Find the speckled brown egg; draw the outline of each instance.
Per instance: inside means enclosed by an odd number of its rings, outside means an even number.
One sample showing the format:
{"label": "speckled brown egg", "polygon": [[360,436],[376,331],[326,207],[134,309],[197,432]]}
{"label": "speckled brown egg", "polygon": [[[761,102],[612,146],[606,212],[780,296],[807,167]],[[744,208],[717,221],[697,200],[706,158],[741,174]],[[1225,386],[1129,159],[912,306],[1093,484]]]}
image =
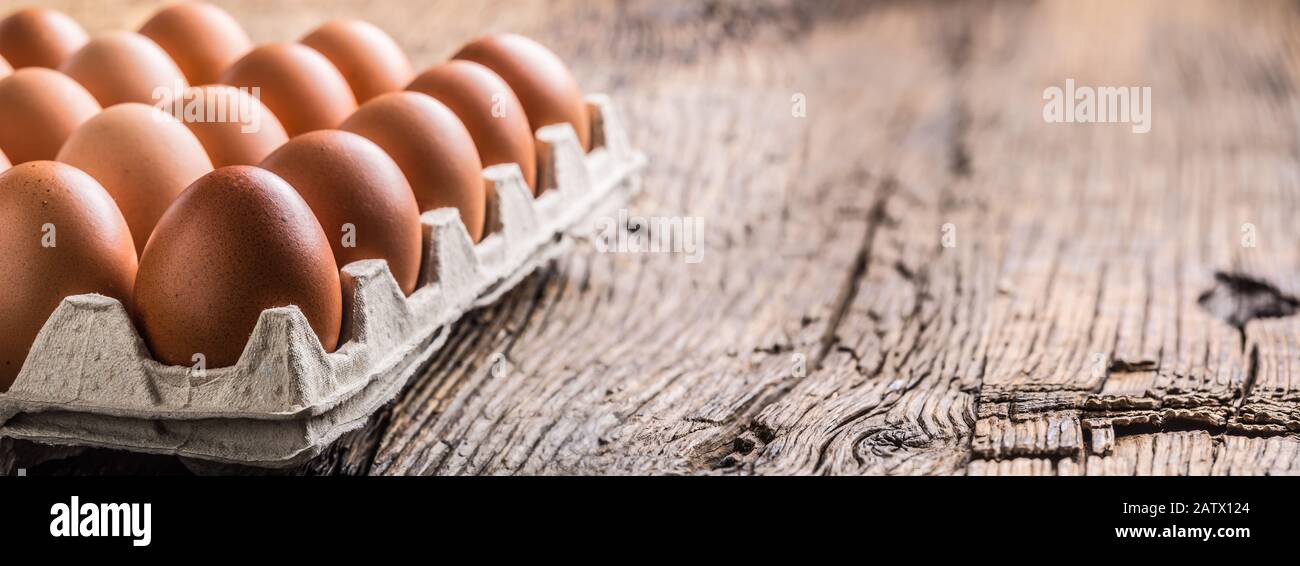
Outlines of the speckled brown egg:
{"label": "speckled brown egg", "polygon": [[169,365],[194,365],[196,353],[202,355],[207,368],[228,367],[237,363],[263,310],[294,305],[300,309],[327,351],[336,350],[340,334],[342,293],[338,270],[328,240],[307,204],[287,182],[272,173],[256,167],[236,166],[218,169],[194,182],[175,202],[160,221],[142,256],[135,286],[134,314],[139,328],[156,360]]}
{"label": "speckled brown egg", "polygon": [[136,255],[127,225],[111,197],[94,179],[73,167],[49,161],[35,161],[13,167],[0,175],[0,239],[0,317],[4,322],[4,332],[0,332],[0,392],[6,391],[16,378],[40,329],[63,299],[72,295],[95,293],[115,298],[129,305],[137,266]]}
{"label": "speckled brown egg", "polygon": [[547,48],[528,38],[515,34],[497,34],[483,37],[464,46],[453,58],[474,61],[492,69],[508,83],[523,105],[533,131],[547,125],[566,122],[573,125],[584,149],[590,150],[590,121],[582,91],[576,79],[561,59]]}
{"label": "speckled brown egg", "polygon": [[204,85],[218,82],[222,72],[252,49],[252,43],[246,33],[237,21],[221,8],[205,2],[184,2],[170,5],[157,12],[138,31],[154,41],[173,58],[191,84]]}
{"label": "speckled brown egg", "polygon": [[260,88],[260,98],[281,122],[290,137],[315,130],[337,128],[357,107],[356,100],[347,82],[337,68],[320,53],[309,47],[298,44],[279,43],[260,46],[242,58],[223,73],[222,83],[239,87]]}
{"label": "speckled brown egg", "polygon": [[86,32],[75,20],[60,12],[49,9],[32,7],[21,10],[0,21],[0,54],[16,69],[28,67],[42,67],[56,69],[73,53],[82,47],[89,40]]}
{"label": "speckled brown egg", "polygon": [[58,154],[58,161],[72,165],[86,172],[99,181],[118,204],[133,234],[137,251],[142,251],[159,219],[178,195],[196,180],[214,169],[199,140],[183,125],[170,115],[143,104],[127,103],[108,108],[79,127],[68,140]]}
{"label": "speckled brown egg", "polygon": [[473,138],[484,166],[511,163],[519,163],[527,184],[535,190],[536,165],[536,151],[533,134],[521,103],[514,93],[501,77],[486,67],[470,61],[454,60],[425,71],[406,88],[432,96],[449,107],[463,122]]}
{"label": "speckled brown egg", "polygon": [[448,107],[425,94],[412,92],[400,92],[382,95],[363,105],[341,128],[364,136],[383,148],[401,168],[412,188],[421,211],[447,207],[457,208],[472,240],[476,242],[483,237],[486,208],[485,182],[482,177],[482,165],[470,134],[464,125]]}
{"label": "speckled brown egg", "polygon": [[82,84],[104,108],[129,102],[150,104],[169,99],[181,92],[188,84],[179,68],[161,47],[148,38],[132,32],[113,32],[93,38],[62,65],[60,70]]}
{"label": "speckled brown egg", "polygon": [[336,130],[323,130],[302,135],[290,141],[269,156],[261,166],[282,177],[301,194],[315,214],[330,241],[336,262],[340,267],[363,259],[384,259],[403,292],[409,295],[416,288],[421,260],[422,240],[419,208],[403,172],[387,153],[368,139],[354,133]]}
{"label": "speckled brown egg", "polygon": [[338,68],[350,85],[358,103],[364,103],[377,96],[401,90],[411,79],[414,73],[411,64],[403,51],[392,38],[375,26],[366,22],[352,19],[342,19],[326,23],[302,39],[302,43],[320,52]]}
{"label": "speckled brown egg", "polygon": [[225,85],[210,85],[188,89],[184,98],[161,106],[180,119],[201,142],[216,168],[234,165],[257,165],[273,151],[288,140],[286,131],[274,114],[261,102],[243,90]]}
{"label": "speckled brown egg", "polygon": [[99,112],[101,108],[92,95],[74,80],[59,72],[43,68],[25,68],[0,81],[0,148],[14,164],[37,160],[54,160],[64,142],[78,126]]}

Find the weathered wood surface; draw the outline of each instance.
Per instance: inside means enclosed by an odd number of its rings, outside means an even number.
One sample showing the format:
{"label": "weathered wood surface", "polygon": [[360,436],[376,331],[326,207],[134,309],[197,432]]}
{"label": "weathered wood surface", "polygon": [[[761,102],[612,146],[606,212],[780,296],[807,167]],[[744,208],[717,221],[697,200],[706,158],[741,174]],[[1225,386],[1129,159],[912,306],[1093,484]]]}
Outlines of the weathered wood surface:
{"label": "weathered wood surface", "polygon": [[[703,217],[706,229],[704,260],[690,265],[678,254],[603,254],[584,244],[492,307],[469,316],[426,373],[363,430],[349,435],[299,473],[416,474],[1300,474],[1300,324],[1293,317],[1299,295],[1300,101],[1300,11],[1294,2],[842,2],[836,1],[572,2],[332,2],[313,12],[296,3],[231,2],[229,7],[259,40],[294,37],[330,15],[365,16],[394,33],[420,67],[439,61],[465,39],[487,30],[511,29],[536,36],[567,57],[587,89],[611,92],[634,127],[634,142],[651,156],[644,195],[629,207],[634,214]],[[1127,125],[1045,124],[1042,92],[1069,79],[1080,85],[1152,86],[1152,130],[1135,135]],[[47,473],[151,473],[185,471],[175,460],[95,451],[76,455],[0,440],[0,464]],[[76,3],[78,17],[98,28],[135,24],[151,10],[143,4],[121,9]],[[791,112],[795,95],[807,97],[806,118]]]}

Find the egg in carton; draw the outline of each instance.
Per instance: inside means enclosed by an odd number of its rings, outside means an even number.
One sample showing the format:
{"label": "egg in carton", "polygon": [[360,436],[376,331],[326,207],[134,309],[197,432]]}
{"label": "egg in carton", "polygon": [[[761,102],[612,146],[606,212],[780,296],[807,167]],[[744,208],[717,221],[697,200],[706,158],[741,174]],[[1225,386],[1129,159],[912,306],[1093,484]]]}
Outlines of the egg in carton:
{"label": "egg in carton", "polygon": [[404,295],[384,260],[357,261],[342,268],[343,291],[352,297],[352,309],[344,319],[343,346],[328,354],[296,305],[263,311],[236,365],[203,371],[154,361],[121,302],[98,294],[67,297],[43,325],[13,386],[0,396],[0,435],[52,444],[104,447],[170,455],[203,461],[271,467],[293,467],[318,453],[344,433],[362,426],[372,413],[395,397],[444,344],[452,325],[468,310],[493,303],[540,266],[567,249],[587,227],[584,222],[617,206],[639,190],[646,156],[633,150],[609,98],[591,94],[586,101],[592,124],[593,150],[585,155],[573,127],[567,124],[550,125],[536,131],[540,195],[534,199],[517,164],[488,166],[483,174],[492,189],[488,210],[489,235],[475,246],[456,209],[431,210],[422,214],[423,246],[420,286],[410,297]]}

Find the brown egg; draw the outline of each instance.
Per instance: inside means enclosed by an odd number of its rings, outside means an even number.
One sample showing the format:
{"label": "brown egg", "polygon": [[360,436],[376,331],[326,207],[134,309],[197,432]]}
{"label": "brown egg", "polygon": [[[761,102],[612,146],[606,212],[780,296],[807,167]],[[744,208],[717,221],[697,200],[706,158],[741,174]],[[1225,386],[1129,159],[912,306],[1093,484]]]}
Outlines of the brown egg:
{"label": "brown egg", "polygon": [[291,137],[314,130],[337,128],[357,107],[355,98],[347,82],[336,67],[320,53],[304,45],[281,43],[260,46],[242,58],[223,73],[222,83],[239,87],[260,88],[260,94],[254,93],[275,114]]}
{"label": "brown egg", "polygon": [[151,40],[141,35],[129,32],[114,32],[96,37],[75,53],[59,69],[82,84],[105,108],[118,104],[130,102],[151,104],[172,98],[188,86],[183,74],[167,53]]}
{"label": "brown egg", "polygon": [[408,86],[407,90],[428,94],[446,105],[462,120],[474,140],[484,167],[506,163],[517,163],[521,167],[525,180],[535,191],[536,153],[533,134],[520,101],[500,76],[484,66],[468,61],[454,60],[425,71]]}
{"label": "brown egg", "polygon": [[250,95],[247,91],[225,85],[209,85],[187,89],[185,97],[163,104],[162,108],[180,119],[196,136],[217,168],[234,165],[257,165],[273,151],[288,140],[284,127],[263,103]]}
{"label": "brown egg", "polygon": [[156,42],[173,58],[191,84],[204,85],[218,82],[222,72],[252,49],[252,43],[246,33],[236,20],[219,7],[203,2],[187,2],[170,5],[159,11],[139,29],[140,33]]}
{"label": "brown egg", "polygon": [[160,221],[141,258],[135,286],[135,319],[156,359],[170,365],[194,365],[196,354],[201,354],[208,369],[236,364],[264,309],[297,305],[328,352],[337,348],[340,330],[342,293],[339,275],[327,238],[308,206],[289,184],[272,173],[256,167],[236,166],[219,169],[199,179],[181,195]]}
{"label": "brown egg", "polygon": [[77,22],[61,12],[43,8],[25,8],[0,21],[0,53],[14,68],[41,67],[56,69],[73,53],[82,47],[88,40],[87,34]]}
{"label": "brown egg", "polygon": [[386,151],[401,168],[412,188],[421,211],[445,207],[456,207],[473,241],[480,241],[483,235],[486,210],[486,191],[481,162],[471,136],[464,125],[449,108],[431,97],[416,92],[399,92],[382,95],[365,104],[342,125],[341,129],[357,133],[373,141]]}
{"label": "brown egg", "polygon": [[364,103],[379,95],[401,90],[411,79],[414,73],[408,58],[394,40],[378,28],[366,22],[346,19],[328,22],[302,39],[302,43],[322,53],[339,69],[351,87],[358,103]]}
{"label": "brown egg", "polygon": [[41,68],[25,68],[0,81],[0,150],[4,151],[14,164],[37,160],[54,160],[64,142],[79,125],[100,111],[100,106],[91,94],[75,81],[63,74],[53,70]]}
{"label": "brown egg", "polygon": [[5,289],[0,299],[0,320],[4,320],[4,332],[0,332],[0,392],[6,391],[16,378],[40,329],[63,299],[73,295],[95,293],[115,298],[129,305],[137,266],[136,255],[127,225],[112,199],[94,179],[73,167],[49,161],[36,161],[16,166],[0,175],[0,235],[0,288]]}
{"label": "brown egg", "polygon": [[13,70],[12,66],[0,55],[0,79],[12,74]]}
{"label": "brown egg", "polygon": [[507,82],[522,103],[533,131],[547,125],[567,122],[573,125],[584,149],[590,150],[590,121],[582,91],[577,81],[562,60],[552,52],[535,41],[516,34],[497,34],[483,37],[464,46],[453,58],[473,61],[489,67]]}
{"label": "brown egg", "polygon": [[363,259],[385,259],[403,292],[409,295],[416,288],[421,260],[422,240],[419,208],[403,172],[390,156],[374,143],[357,134],[336,130],[323,130],[302,135],[292,140],[271,154],[262,167],[282,177],[301,194],[315,214],[330,241],[336,262],[340,267]]}
{"label": "brown egg", "polygon": [[137,251],[142,251],[159,219],[178,195],[195,180],[213,170],[212,164],[198,139],[183,125],[170,115],[144,104],[128,103],[108,108],[80,126],[67,141],[59,153],[57,160],[81,169],[99,181],[118,204],[133,234]]}

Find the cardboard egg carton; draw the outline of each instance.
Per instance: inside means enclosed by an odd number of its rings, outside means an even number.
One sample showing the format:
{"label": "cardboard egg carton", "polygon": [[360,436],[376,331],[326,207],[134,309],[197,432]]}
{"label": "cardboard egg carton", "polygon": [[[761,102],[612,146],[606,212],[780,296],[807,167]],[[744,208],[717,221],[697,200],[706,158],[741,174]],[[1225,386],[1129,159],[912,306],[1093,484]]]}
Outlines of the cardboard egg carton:
{"label": "cardboard egg carton", "polygon": [[451,326],[468,310],[493,303],[533,271],[569,247],[588,219],[616,207],[639,189],[646,157],[630,148],[626,134],[607,96],[588,96],[594,150],[584,154],[575,131],[566,123],[537,130],[540,196],[534,199],[517,164],[491,166],[483,171],[489,187],[488,236],[475,246],[455,209],[430,210],[421,216],[424,254],[418,290],[405,297],[384,260],[351,262],[341,270],[343,290],[350,299],[350,312],[345,313],[341,347],[328,354],[297,306],[267,309],[261,315],[236,366],[207,370],[165,365],[153,360],[121,302],[98,294],[67,297],[44,324],[12,388],[0,396],[0,435],[52,444],[104,447],[178,456],[205,461],[271,467],[294,466],[315,455],[347,431],[361,427],[372,413],[395,397],[445,343]]}

